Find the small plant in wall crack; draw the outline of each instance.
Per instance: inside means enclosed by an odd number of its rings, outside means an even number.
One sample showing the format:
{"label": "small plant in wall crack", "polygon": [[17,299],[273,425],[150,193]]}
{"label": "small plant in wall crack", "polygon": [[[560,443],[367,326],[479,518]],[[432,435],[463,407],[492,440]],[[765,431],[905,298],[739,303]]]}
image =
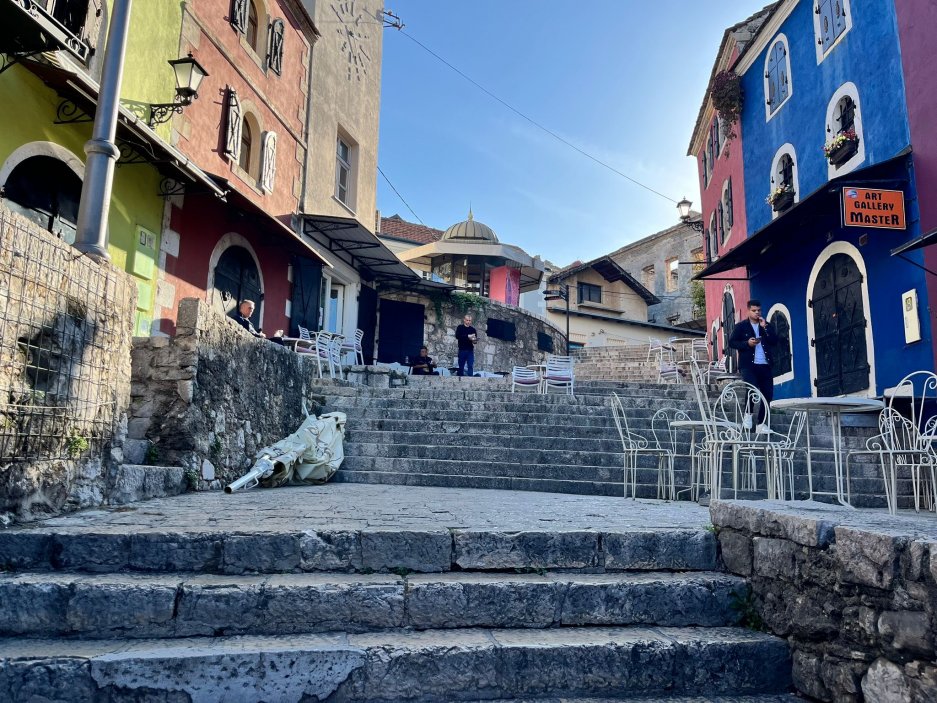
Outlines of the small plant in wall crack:
{"label": "small plant in wall crack", "polygon": [[66,450],[69,457],[73,459],[77,458],[90,447],[90,443],[88,439],[73,429],[66,440]]}
{"label": "small plant in wall crack", "polygon": [[758,609],[754,594],[750,586],[746,586],[746,590],[742,593],[733,593],[730,597],[730,608],[738,614],[738,625],[745,628],[760,632],[767,632],[767,627]]}
{"label": "small plant in wall crack", "polygon": [[199,471],[193,468],[189,468],[184,471],[184,477],[188,489],[195,492],[198,488],[201,477]]}

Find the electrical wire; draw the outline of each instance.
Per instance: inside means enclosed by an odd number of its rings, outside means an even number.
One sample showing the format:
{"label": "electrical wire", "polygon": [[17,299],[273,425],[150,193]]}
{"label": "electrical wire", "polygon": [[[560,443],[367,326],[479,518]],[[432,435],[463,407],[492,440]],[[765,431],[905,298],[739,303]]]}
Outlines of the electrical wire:
{"label": "electrical wire", "polygon": [[511,111],[558,141],[582,155],[632,183],[676,205],[678,201],[633,178],[582,149],[519,110],[479,83],[404,30],[400,28],[398,31],[424,50],[481,91]]}
{"label": "electrical wire", "polygon": [[426,226],[422,219],[418,216],[412,208],[403,197],[379,166],[377,167],[380,174],[388,184],[400,200],[407,208],[414,217],[419,221],[421,225]]}

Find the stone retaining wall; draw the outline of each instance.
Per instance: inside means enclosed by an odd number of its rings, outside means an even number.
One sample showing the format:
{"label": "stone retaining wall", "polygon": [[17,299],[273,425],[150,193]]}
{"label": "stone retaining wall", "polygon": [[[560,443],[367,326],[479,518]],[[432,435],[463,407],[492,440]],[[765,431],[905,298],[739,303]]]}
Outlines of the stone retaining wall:
{"label": "stone retaining wall", "polygon": [[240,326],[197,299],[184,299],[179,306],[175,337],[134,338],[132,399],[129,437],[151,441],[159,461],[182,465],[193,478],[198,475],[200,488],[217,488],[239,476],[251,465],[258,450],[294,432],[303,419],[302,402],[305,397],[309,412],[317,412],[319,407],[306,389],[319,382],[313,360],[269,341],[253,337]]}
{"label": "stone retaining wall", "polygon": [[794,681],[800,692],[822,701],[867,701],[871,703],[918,703],[937,700],[937,667],[935,663],[935,626],[937,622],[937,525],[930,515],[920,518],[894,517],[882,512],[858,511],[806,503],[812,510],[776,502],[715,502],[710,509],[726,569],[751,580],[753,611],[762,619],[768,631],[787,638],[793,650]]}
{"label": "stone retaining wall", "polygon": [[116,479],[130,397],[130,350],[136,299],[135,280],[107,262],[96,262],[32,222],[0,205],[0,518],[8,511],[21,519],[103,504]]}
{"label": "stone retaining wall", "polygon": [[[464,312],[447,299],[440,301],[439,309],[442,313],[441,320],[438,315],[436,302],[423,294],[402,293],[382,293],[381,298],[425,305],[424,332],[424,344],[428,347],[430,356],[441,366],[453,366],[458,352],[454,329],[461,323],[465,312],[473,315],[473,324],[479,332],[479,339],[475,349],[475,371],[510,371],[514,365],[525,365],[544,362],[548,353],[538,350],[538,333],[548,334],[553,342],[553,354],[562,355],[566,353],[566,340],[564,335],[550,323],[522,309],[492,300],[482,299],[482,304]],[[494,338],[485,333],[489,317],[515,324],[516,341],[507,341]]]}

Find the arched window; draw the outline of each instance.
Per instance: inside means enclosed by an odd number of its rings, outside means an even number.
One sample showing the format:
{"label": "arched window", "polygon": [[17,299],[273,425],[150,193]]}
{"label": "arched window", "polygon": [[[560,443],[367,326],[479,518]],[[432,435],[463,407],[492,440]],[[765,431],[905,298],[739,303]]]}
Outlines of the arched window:
{"label": "arched window", "polygon": [[245,117],[241,128],[241,132],[239,154],[239,165],[241,169],[247,173],[252,173],[252,154],[254,138],[250,121]]}
{"label": "arched window", "polygon": [[714,261],[718,257],[718,244],[719,240],[716,222],[717,221],[716,212],[714,211],[711,216],[709,228],[710,246],[711,256]]}
{"label": "arched window", "polygon": [[3,186],[3,196],[9,208],[18,212],[68,243],[73,244],[75,239],[82,182],[78,175],[62,161],[54,157],[39,155],[26,159],[13,168]]}
{"label": "arched window", "polygon": [[857,167],[865,158],[860,100],[855,84],[849,82],[842,85],[834,94],[828,106],[826,121],[826,142],[824,149],[829,165],[828,174],[830,178],[850,171]]}
{"label": "arched window", "polygon": [[789,143],[782,146],[776,153],[774,157],[771,170],[768,203],[771,206],[774,218],[785,212],[799,200],[799,186],[796,156],[793,146]]}
{"label": "arched window", "polygon": [[790,78],[790,65],[787,38],[780,34],[771,47],[767,55],[765,68],[764,79],[766,107],[766,119],[770,119],[787,100],[791,96],[792,86]]}
{"label": "arched window", "polygon": [[722,203],[724,209],[725,231],[724,235],[727,240],[730,235],[731,229],[734,223],[732,181],[730,177],[725,182],[723,186]]}
{"label": "arched window", "polygon": [[775,385],[793,379],[792,347],[790,314],[785,306],[778,304],[769,309],[767,317],[768,322],[774,327],[778,340],[772,354],[772,371]]}
{"label": "arched window", "polygon": [[726,239],[724,209],[722,201],[717,203],[716,212],[716,221],[719,241],[724,243]]}
{"label": "arched window", "polygon": [[249,1],[247,11],[247,25],[245,31],[245,38],[250,47],[256,51],[258,50],[259,24],[258,13],[256,5],[253,1]]}
{"label": "arched window", "polygon": [[820,63],[842,36],[848,32],[852,25],[850,0],[814,0],[814,22],[817,50],[817,61]]}

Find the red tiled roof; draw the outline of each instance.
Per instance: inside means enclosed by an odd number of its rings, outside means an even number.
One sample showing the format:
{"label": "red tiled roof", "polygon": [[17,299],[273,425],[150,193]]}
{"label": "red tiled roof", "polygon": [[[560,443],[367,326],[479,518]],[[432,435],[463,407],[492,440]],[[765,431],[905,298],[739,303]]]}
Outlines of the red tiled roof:
{"label": "red tiled roof", "polygon": [[387,218],[381,217],[380,235],[420,244],[432,243],[441,239],[444,231],[403,220],[398,214]]}

